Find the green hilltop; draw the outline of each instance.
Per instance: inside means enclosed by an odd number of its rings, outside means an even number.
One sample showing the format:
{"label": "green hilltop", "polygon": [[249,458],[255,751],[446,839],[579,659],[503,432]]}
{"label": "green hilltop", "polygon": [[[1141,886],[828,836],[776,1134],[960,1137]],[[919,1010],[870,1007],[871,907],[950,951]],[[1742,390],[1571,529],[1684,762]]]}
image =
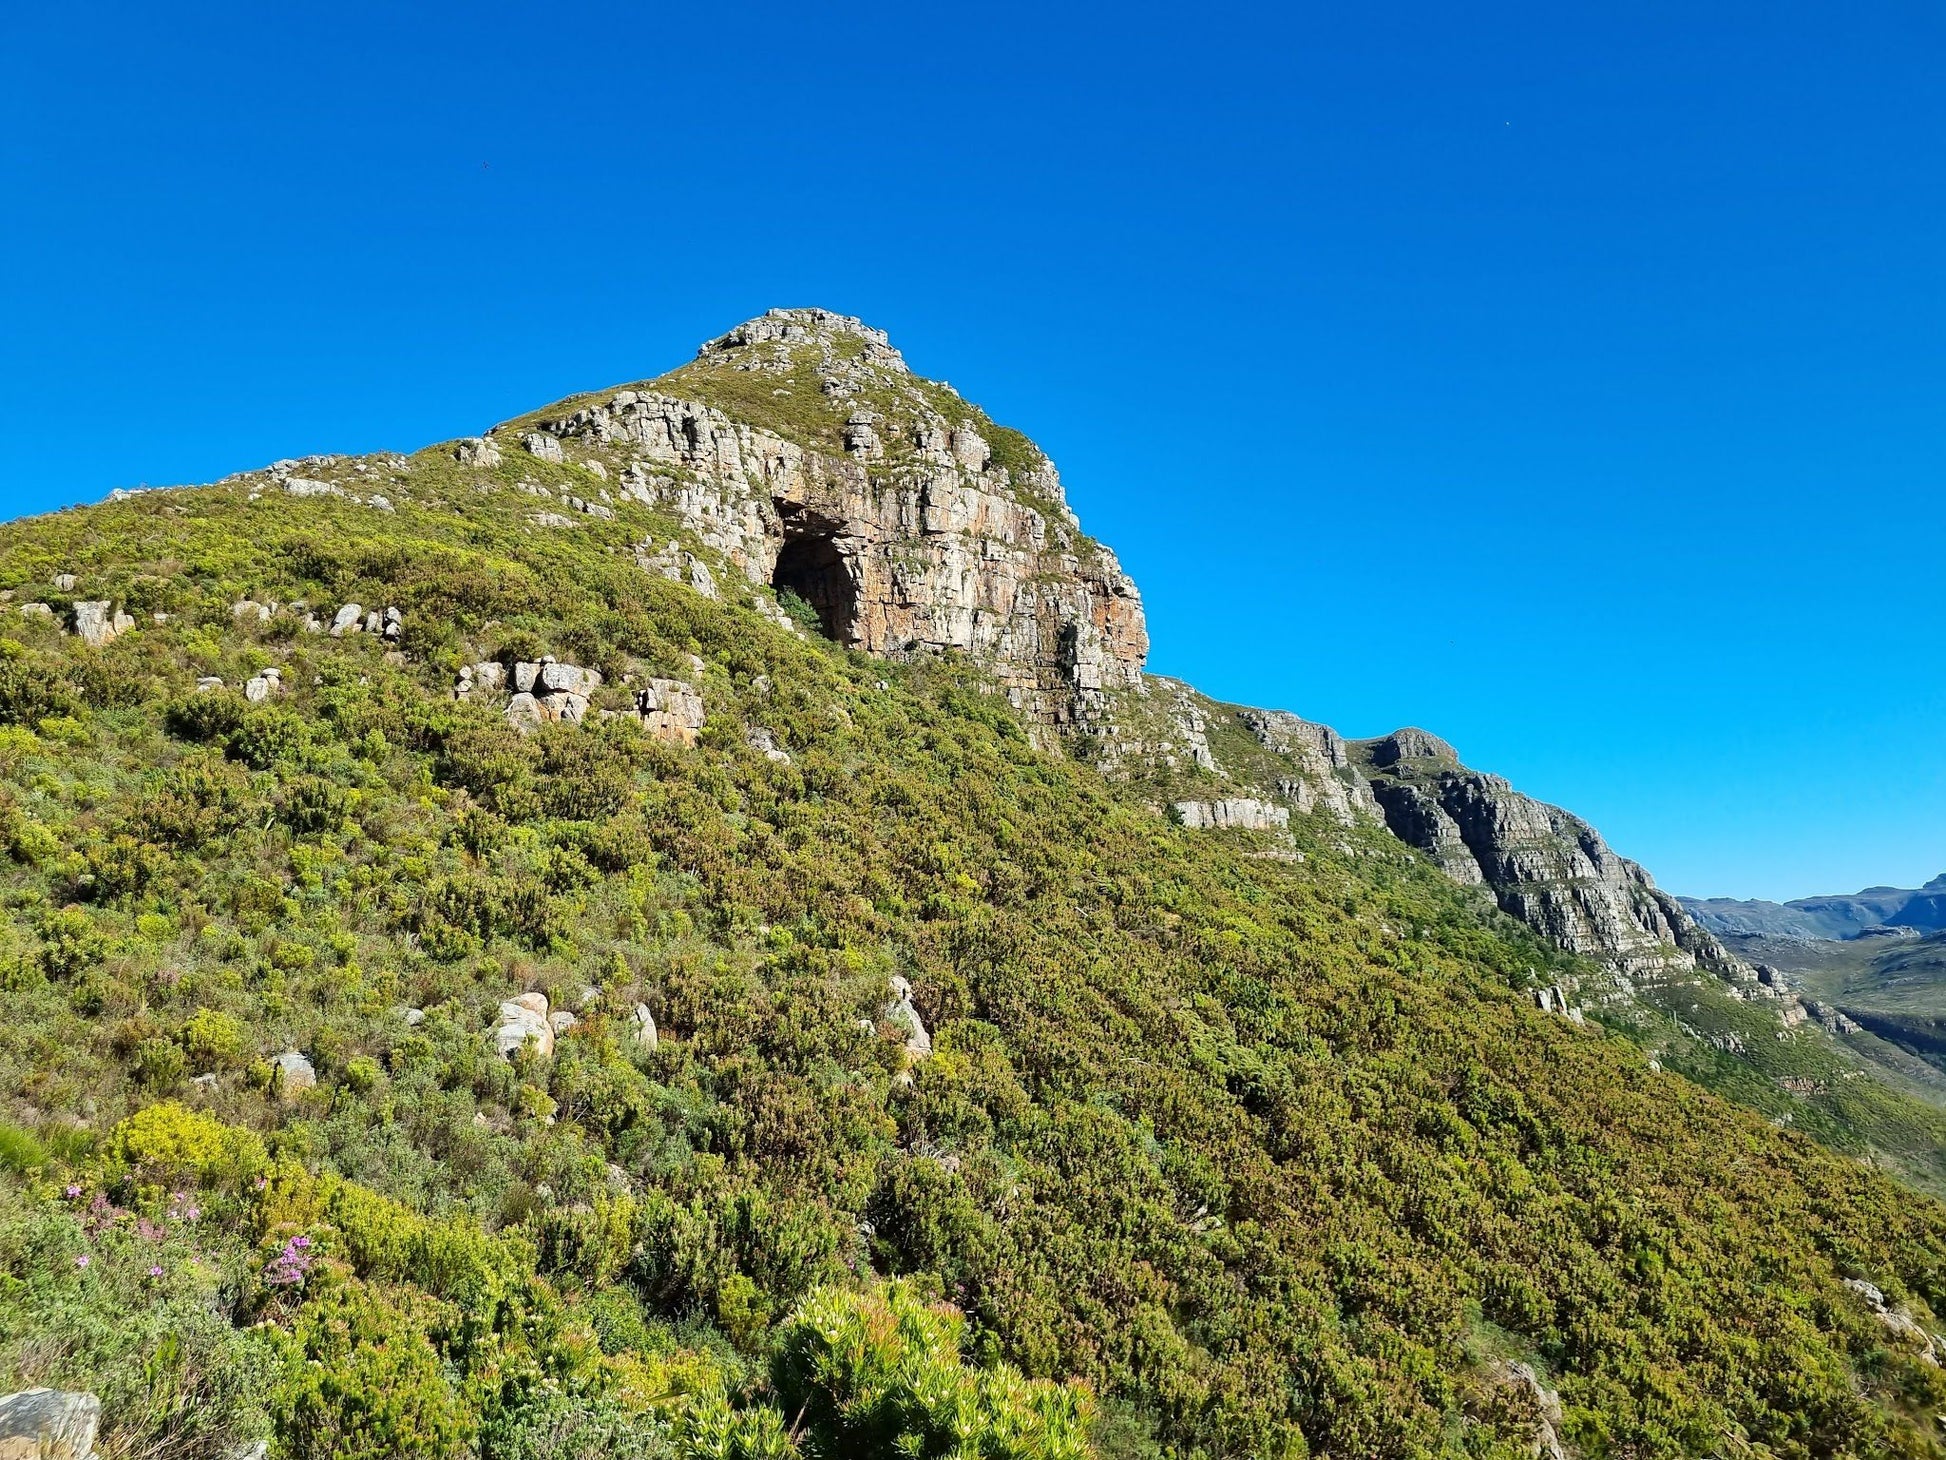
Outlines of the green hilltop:
{"label": "green hilltop", "polygon": [[[1143,775],[1110,774],[1047,737],[971,655],[874,656],[827,640],[811,607],[744,576],[687,519],[621,490],[622,460],[519,450],[517,422],[477,447],[289,463],[212,486],[148,493],[0,527],[0,1117],[0,1364],[17,1382],[99,1395],[103,1455],[440,1456],[1534,1456],[1939,1456],[1946,1384],[1930,1333],[1946,1310],[1946,1207],[1885,1173],[1657,1065],[1625,1029],[1550,1015],[1532,990],[1579,967],[1380,829],[1294,814],[1286,837],[1177,825]],[[657,384],[816,450],[840,451],[857,403],[704,360]],[[1010,479],[1038,477],[1040,454],[935,386],[914,384],[933,414],[971,420]],[[1913,1154],[1937,1148],[1936,1113],[1881,1091]]]}

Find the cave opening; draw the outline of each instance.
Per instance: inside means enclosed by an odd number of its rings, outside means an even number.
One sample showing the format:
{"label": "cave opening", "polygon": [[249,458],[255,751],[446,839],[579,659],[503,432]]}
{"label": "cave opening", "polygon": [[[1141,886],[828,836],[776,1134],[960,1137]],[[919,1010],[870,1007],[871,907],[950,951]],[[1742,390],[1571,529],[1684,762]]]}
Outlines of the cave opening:
{"label": "cave opening", "polygon": [[805,601],[816,612],[822,632],[836,643],[851,644],[854,635],[857,605],[857,587],[831,532],[811,532],[788,536],[777,557],[771,581],[778,593],[790,592]]}

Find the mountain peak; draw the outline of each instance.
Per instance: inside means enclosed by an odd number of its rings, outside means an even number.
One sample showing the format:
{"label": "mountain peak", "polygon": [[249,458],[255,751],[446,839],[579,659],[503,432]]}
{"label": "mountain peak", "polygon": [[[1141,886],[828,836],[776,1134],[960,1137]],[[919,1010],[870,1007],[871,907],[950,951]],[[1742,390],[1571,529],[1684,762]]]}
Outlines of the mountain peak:
{"label": "mountain peak", "polygon": [[885,332],[867,325],[860,319],[819,308],[774,308],[701,345],[697,351],[700,359],[737,353],[755,357],[755,369],[776,359],[791,360],[806,346],[820,347],[828,357],[857,359],[874,368],[909,375],[909,368]]}

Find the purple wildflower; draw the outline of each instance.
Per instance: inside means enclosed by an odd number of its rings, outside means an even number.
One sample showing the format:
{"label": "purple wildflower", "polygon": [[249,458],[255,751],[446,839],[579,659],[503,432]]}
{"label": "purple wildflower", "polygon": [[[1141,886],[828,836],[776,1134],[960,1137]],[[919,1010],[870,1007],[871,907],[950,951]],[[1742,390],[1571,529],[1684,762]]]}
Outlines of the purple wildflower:
{"label": "purple wildflower", "polygon": [[85,1253],[75,1257],[75,1266],[78,1268],[85,1268],[89,1266],[91,1261],[90,1255]]}
{"label": "purple wildflower", "polygon": [[148,1272],[148,1276],[152,1279],[161,1279],[164,1275],[164,1269],[159,1265],[152,1265]]}
{"label": "purple wildflower", "polygon": [[70,1184],[65,1189],[65,1195],[67,1199],[72,1200],[77,1199],[82,1195],[83,1189],[79,1184]]}
{"label": "purple wildflower", "polygon": [[303,1282],[314,1260],[314,1255],[307,1250],[311,1245],[311,1238],[301,1234],[289,1239],[281,1252],[266,1265],[263,1274],[264,1281],[272,1286],[293,1287]]}

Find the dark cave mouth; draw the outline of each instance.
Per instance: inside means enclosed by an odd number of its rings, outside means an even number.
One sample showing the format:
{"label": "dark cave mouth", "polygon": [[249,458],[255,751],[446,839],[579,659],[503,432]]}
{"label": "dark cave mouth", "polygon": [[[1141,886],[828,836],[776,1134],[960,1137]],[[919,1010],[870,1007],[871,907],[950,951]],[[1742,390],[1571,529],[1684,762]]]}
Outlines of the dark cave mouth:
{"label": "dark cave mouth", "polygon": [[830,532],[789,535],[778,554],[771,578],[772,587],[781,595],[788,592],[803,600],[815,611],[823,635],[840,644],[853,642],[857,612],[857,589],[852,575]]}

